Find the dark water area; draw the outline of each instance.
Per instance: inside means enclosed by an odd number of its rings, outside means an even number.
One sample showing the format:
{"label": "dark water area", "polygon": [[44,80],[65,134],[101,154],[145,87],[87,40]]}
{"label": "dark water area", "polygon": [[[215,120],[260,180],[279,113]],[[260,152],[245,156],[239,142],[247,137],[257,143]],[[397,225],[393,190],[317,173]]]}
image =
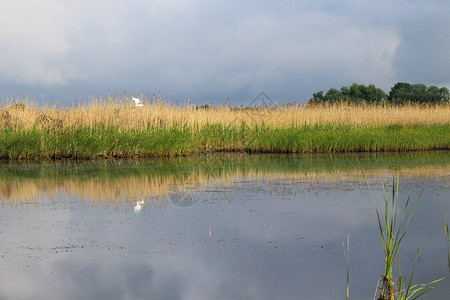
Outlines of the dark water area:
{"label": "dark water area", "polygon": [[[384,271],[384,255],[373,201],[354,155],[306,155],[302,156],[272,156],[216,157],[166,160],[36,163],[0,162],[0,299],[346,299],[346,262],[341,240],[350,236],[350,299],[372,299],[380,276]],[[412,283],[425,283],[444,277],[423,299],[447,299],[450,292],[447,242],[442,218],[450,211],[450,152],[407,154],[358,154],[359,158],[373,191],[376,203],[381,210],[384,199],[383,182],[391,192],[393,177],[400,176],[399,199],[403,204],[409,196],[415,201],[424,188],[422,197],[415,211],[400,249],[401,272],[409,277],[418,247],[420,251]]]}

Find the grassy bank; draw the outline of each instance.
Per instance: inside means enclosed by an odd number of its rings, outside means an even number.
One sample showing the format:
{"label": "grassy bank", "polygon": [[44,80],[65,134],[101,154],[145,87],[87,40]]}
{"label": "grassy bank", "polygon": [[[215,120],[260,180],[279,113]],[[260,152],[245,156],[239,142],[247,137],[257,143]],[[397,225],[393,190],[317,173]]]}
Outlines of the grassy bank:
{"label": "grassy bank", "polygon": [[66,108],[48,107],[38,107],[24,101],[8,101],[0,111],[0,159],[114,158],[161,157],[200,155],[217,152],[278,153],[349,152],[366,151],[393,151],[450,150],[450,106],[446,104],[434,106],[407,105],[402,107],[383,105],[360,105],[336,104],[323,106],[280,105],[275,107],[253,108],[244,107],[232,108],[227,106],[213,107],[197,107],[190,105],[171,105],[160,99],[143,99],[144,107],[134,107],[128,97],[93,100],[89,104]]}
{"label": "grassy bank", "polygon": [[404,126],[399,125],[375,126],[320,124],[295,127],[278,128],[269,126],[240,126],[211,124],[195,128],[185,127],[133,129],[124,130],[113,127],[83,127],[71,129],[67,128],[55,131],[48,128],[41,129],[34,127],[27,129],[16,127],[2,127],[0,134],[0,157],[4,159],[44,159],[67,158],[79,159],[96,158],[128,158],[166,156],[186,156],[228,151],[255,153],[290,153],[386,151],[450,150],[450,125]]}

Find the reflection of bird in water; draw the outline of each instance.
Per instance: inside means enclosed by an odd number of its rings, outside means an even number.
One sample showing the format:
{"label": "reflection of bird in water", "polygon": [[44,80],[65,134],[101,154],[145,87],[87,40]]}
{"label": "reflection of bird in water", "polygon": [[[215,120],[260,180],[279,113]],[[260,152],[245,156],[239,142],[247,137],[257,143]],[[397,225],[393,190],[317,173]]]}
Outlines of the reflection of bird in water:
{"label": "reflection of bird in water", "polygon": [[145,203],[145,201],[141,199],[140,199],[136,201],[134,208],[133,208],[135,213],[140,213],[142,211],[143,207],[143,206]]}

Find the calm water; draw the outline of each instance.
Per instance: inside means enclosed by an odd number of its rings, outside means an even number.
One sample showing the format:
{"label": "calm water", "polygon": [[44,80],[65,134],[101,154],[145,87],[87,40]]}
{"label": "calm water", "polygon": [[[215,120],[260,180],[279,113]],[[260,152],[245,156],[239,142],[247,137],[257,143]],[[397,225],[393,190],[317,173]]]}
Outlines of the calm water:
{"label": "calm water", "polygon": [[[215,157],[211,158],[83,163],[0,163],[0,299],[346,299],[346,265],[340,238],[350,236],[350,299],[372,299],[378,278],[384,272],[384,256],[373,202],[354,156],[339,155],[333,156],[306,156]],[[404,273],[410,274],[416,251],[420,248],[414,279],[414,283],[426,283],[439,278],[450,276],[447,258],[447,245],[442,219],[450,210],[450,152],[428,154],[390,155],[359,155],[380,208],[383,200],[382,182],[390,191],[394,172],[400,176],[400,199],[405,201],[409,193],[414,201],[425,188],[400,250],[401,268]],[[423,299],[446,299],[450,293],[450,282],[446,277]]]}

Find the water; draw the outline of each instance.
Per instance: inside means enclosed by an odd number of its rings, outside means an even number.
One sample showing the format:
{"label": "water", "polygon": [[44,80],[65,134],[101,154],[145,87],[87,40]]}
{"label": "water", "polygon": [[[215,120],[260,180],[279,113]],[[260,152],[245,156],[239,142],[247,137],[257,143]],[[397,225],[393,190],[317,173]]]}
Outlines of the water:
{"label": "water", "polygon": [[[188,159],[75,163],[0,163],[0,299],[327,299],[346,298],[346,267],[341,240],[350,235],[350,299],[372,299],[377,281],[384,270],[384,256],[373,201],[353,155],[300,156],[221,157]],[[424,187],[424,191],[400,250],[401,270],[410,275],[417,248],[420,248],[413,283],[426,283],[449,275],[446,240],[442,218],[450,209],[450,154],[446,152],[401,155],[395,154],[359,155],[380,209],[383,199],[382,182],[391,190],[393,173],[400,175],[400,199],[405,201],[409,194],[415,201]],[[424,299],[445,299],[450,292],[449,278],[437,283]]]}

